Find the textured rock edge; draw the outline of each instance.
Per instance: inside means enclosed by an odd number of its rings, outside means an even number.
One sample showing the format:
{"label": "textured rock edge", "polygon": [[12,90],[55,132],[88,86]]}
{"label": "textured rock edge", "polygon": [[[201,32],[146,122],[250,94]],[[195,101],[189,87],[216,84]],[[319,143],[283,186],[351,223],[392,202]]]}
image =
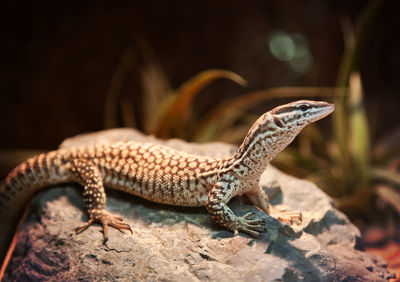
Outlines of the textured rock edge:
{"label": "textured rock edge", "polygon": [[[289,210],[303,211],[304,219],[303,225],[291,228],[250,206],[245,198],[234,198],[229,204],[235,213],[239,215],[251,211],[255,212],[267,222],[268,230],[259,241],[244,235],[233,237],[231,232],[224,230],[214,223],[203,208],[181,208],[154,204],[126,194],[108,192],[108,209],[122,216],[134,229],[134,235],[123,234],[114,230],[110,230],[110,242],[105,246],[101,244],[100,226],[93,227],[79,235],[73,235],[72,230],[87,219],[78,187],[61,186],[42,192],[33,199],[30,216],[23,224],[18,235],[18,243],[4,280],[32,279],[129,280],[141,279],[150,280],[158,279],[171,280],[184,279],[189,281],[204,280],[293,280],[327,280],[357,279],[378,281],[393,276],[386,269],[386,264],[381,258],[357,250],[360,231],[343,214],[334,208],[331,199],[311,183],[291,177],[270,166],[263,175],[261,182],[273,199],[273,203]],[[136,140],[159,143],[184,151],[202,155],[225,156],[234,152],[236,147],[220,143],[193,144],[178,140],[164,141],[149,137],[131,129],[115,129],[106,131],[78,136],[64,141],[61,146],[68,147],[98,143]]]}

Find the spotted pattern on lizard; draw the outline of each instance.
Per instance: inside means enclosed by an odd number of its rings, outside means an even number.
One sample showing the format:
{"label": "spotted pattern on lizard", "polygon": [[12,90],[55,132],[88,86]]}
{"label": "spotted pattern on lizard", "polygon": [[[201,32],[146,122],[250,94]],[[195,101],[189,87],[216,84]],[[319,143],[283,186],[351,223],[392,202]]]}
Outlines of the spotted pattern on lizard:
{"label": "spotted pattern on lizard", "polygon": [[157,144],[133,142],[106,144],[84,147],[58,150],[38,155],[20,164],[9,174],[0,187],[0,227],[11,226],[15,227],[22,210],[35,192],[45,186],[68,182],[77,182],[84,187],[83,196],[90,218],[86,224],[76,229],[79,233],[95,222],[101,223],[104,231],[104,242],[108,237],[108,226],[123,230],[131,230],[130,226],[124,223],[121,218],[114,216],[106,210],[106,196],[104,187],[120,190],[146,199],[158,203],[181,206],[205,206],[208,212],[218,223],[236,234],[241,231],[256,237],[264,230],[264,222],[257,218],[252,213],[237,217],[227,205],[230,199],[237,195],[246,194],[250,201],[264,211],[288,222],[301,221],[301,214],[296,212],[286,213],[274,210],[270,205],[267,197],[259,184],[260,176],[274,156],[284,149],[306,125],[324,117],[334,110],[334,106],[328,103],[302,100],[278,107],[262,115],[252,126],[240,147],[233,156],[225,158],[215,158],[190,154]]}

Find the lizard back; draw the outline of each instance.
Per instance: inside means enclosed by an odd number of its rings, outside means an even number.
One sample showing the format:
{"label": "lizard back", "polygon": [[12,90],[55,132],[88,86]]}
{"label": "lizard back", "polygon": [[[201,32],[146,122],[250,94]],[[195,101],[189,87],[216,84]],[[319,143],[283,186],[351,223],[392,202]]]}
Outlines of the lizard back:
{"label": "lizard back", "polygon": [[81,156],[87,156],[94,164],[98,166],[103,176],[104,186],[116,189],[145,198],[155,202],[173,205],[186,206],[201,206],[205,203],[209,191],[215,181],[217,173],[224,163],[224,159],[216,159],[209,157],[193,155],[167,147],[161,145],[149,143],[128,142],[126,143],[118,143],[111,145],[99,145],[92,153],[85,148],[77,154]]}

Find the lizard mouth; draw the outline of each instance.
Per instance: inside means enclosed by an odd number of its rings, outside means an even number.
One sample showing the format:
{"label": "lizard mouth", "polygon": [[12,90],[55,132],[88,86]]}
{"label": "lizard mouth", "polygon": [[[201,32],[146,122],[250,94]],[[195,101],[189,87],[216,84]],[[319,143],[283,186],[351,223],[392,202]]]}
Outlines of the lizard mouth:
{"label": "lizard mouth", "polygon": [[335,109],[335,106],[336,105],[325,102],[318,102],[320,103],[319,106],[313,114],[314,117],[312,118],[311,122],[313,122],[321,119],[332,113]]}

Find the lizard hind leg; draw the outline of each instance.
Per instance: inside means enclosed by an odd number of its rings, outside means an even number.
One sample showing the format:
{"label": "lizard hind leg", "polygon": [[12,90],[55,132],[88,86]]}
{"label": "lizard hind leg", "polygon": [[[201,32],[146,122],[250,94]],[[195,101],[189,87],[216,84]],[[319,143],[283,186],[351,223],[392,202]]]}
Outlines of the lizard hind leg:
{"label": "lizard hind leg", "polygon": [[123,222],[121,218],[113,215],[106,210],[106,196],[101,173],[96,165],[93,164],[89,161],[82,159],[74,160],[74,165],[72,169],[77,175],[79,181],[84,187],[83,198],[87,208],[90,218],[88,222],[74,230],[77,234],[85,230],[94,223],[100,223],[103,228],[103,242],[106,243],[108,239],[108,226],[110,226],[121,231],[123,230],[127,230],[133,233],[129,225]]}
{"label": "lizard hind leg", "polygon": [[256,188],[246,193],[246,195],[251,202],[259,208],[271,216],[283,222],[287,223],[291,225],[295,223],[299,226],[302,222],[302,213],[295,211],[287,211],[282,209],[278,209],[271,205],[269,201],[268,197],[265,192],[261,186],[256,186]]}

